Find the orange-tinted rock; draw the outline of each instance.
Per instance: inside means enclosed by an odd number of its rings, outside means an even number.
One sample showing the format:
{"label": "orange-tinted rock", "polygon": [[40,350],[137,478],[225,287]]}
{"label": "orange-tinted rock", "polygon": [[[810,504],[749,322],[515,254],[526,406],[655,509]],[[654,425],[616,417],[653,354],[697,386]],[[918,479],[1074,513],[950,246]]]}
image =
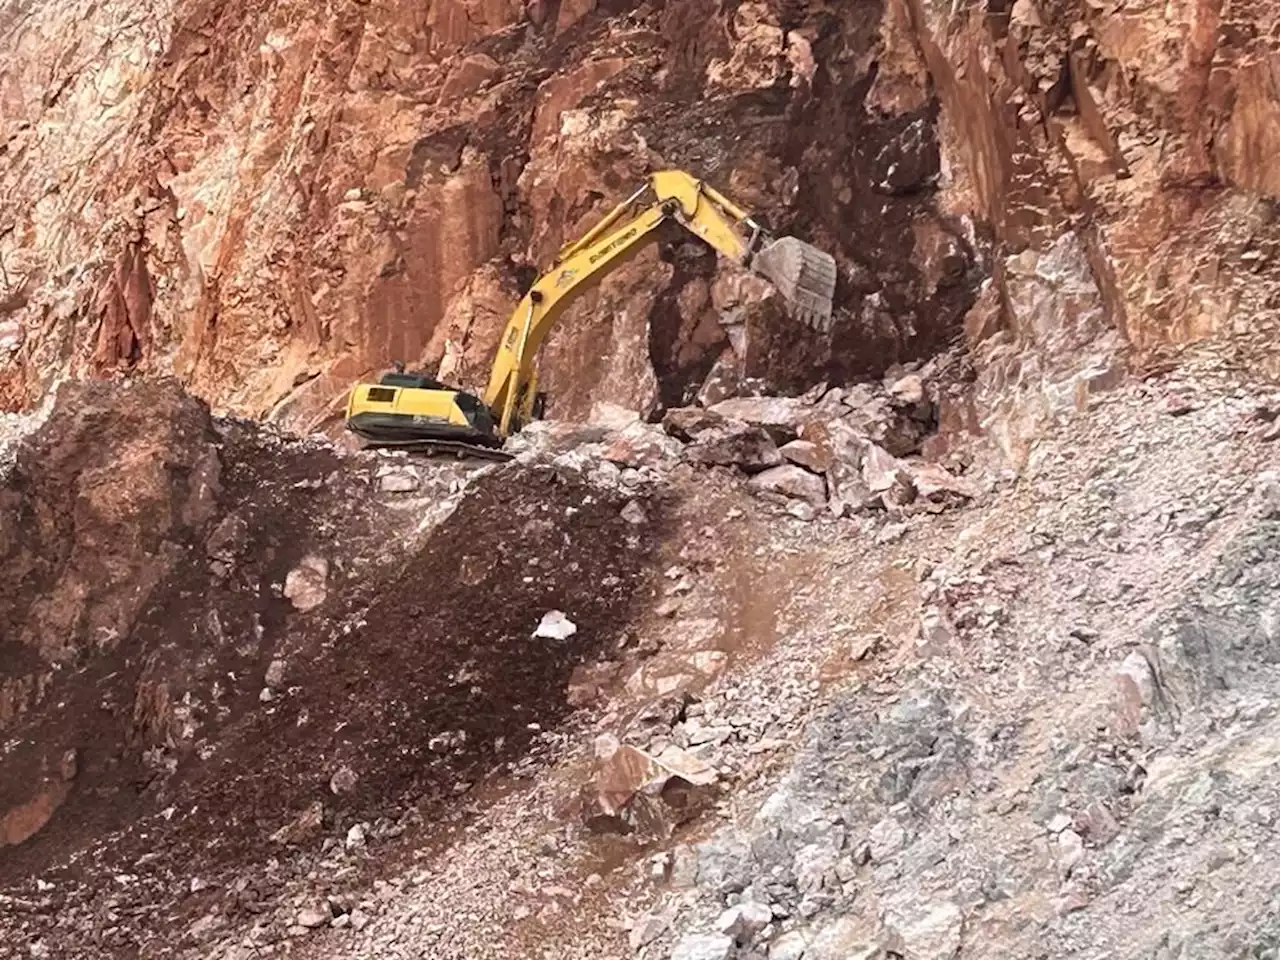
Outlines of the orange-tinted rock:
{"label": "orange-tinted rock", "polygon": [[539,90],[533,130],[535,144],[560,133],[561,118],[564,112],[577,106],[603,83],[623,70],[629,63],[623,58],[605,58],[586,62],[571,72],[549,79]]}
{"label": "orange-tinted rock", "polygon": [[518,22],[524,13],[524,0],[438,0],[428,5],[427,26],[437,47],[454,48],[482,39]]}
{"label": "orange-tinted rock", "polygon": [[499,75],[501,67],[493,58],[482,52],[462,58],[450,71],[440,91],[438,103],[445,104],[472,95]]}
{"label": "orange-tinted rock", "polygon": [[556,27],[557,33],[561,33],[570,28],[596,9],[598,0],[561,0],[557,16]]}
{"label": "orange-tinted rock", "polygon": [[1051,419],[1116,379],[1112,372],[1149,351],[1208,337],[1248,337],[1249,319],[1267,311],[1280,295],[1280,275],[1264,266],[1280,243],[1280,228],[1259,198],[1279,195],[1273,155],[1279,109],[1265,37],[1280,24],[1278,10],[1225,11],[1220,4],[1188,3],[1115,13],[1048,0],[1016,3],[1005,18],[966,17],[930,0],[908,0],[917,38],[943,106],[942,139],[950,173],[941,200],[949,209],[972,217],[993,234],[993,283],[965,324],[970,344],[988,341],[1001,329],[1013,334],[1003,346],[991,342],[978,355],[980,417],[1016,464]]}

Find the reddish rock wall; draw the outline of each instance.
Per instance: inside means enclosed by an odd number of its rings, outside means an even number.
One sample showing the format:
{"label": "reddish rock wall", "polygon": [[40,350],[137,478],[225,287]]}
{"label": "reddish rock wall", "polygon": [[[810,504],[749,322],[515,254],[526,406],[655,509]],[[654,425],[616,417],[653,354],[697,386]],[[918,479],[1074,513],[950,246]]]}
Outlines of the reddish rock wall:
{"label": "reddish rock wall", "polygon": [[[279,417],[305,428],[332,416],[350,379],[396,358],[447,361],[472,387],[483,382],[493,340],[532,272],[657,167],[677,164],[704,176],[773,222],[831,248],[842,265],[841,314],[832,343],[814,342],[765,367],[765,379],[782,388],[877,370],[898,359],[930,352],[957,329],[977,278],[964,242],[931,208],[938,162],[933,107],[901,10],[882,23],[880,6],[696,0],[530,3],[506,0],[330,5],[168,0],[141,24],[124,5],[79,3],[29,12],[4,25],[0,91],[6,221],[0,224],[7,343],[20,342],[0,358],[0,400],[8,409],[31,404],[58,375],[174,371],[218,409]],[[718,358],[742,368],[740,319],[725,318],[707,295],[715,260],[678,232],[613,276],[571,313],[548,348],[543,376],[558,414],[580,414],[596,399],[639,405],[690,398]],[[921,268],[920,237],[946,269]]]}
{"label": "reddish rock wall", "polygon": [[542,370],[556,416],[578,416],[599,399],[641,407],[730,391],[746,376],[783,391],[871,373],[947,345],[966,327],[978,361],[978,412],[1016,462],[1043,425],[1118,377],[1133,358],[1147,365],[1173,345],[1261,332],[1276,312],[1274,132],[1278,121],[1276,11],[1251,0],[1105,4],[1060,0],[994,0],[983,7],[905,0],[868,4],[706,0],[462,0],[383,4],[166,0],[142,23],[127,5],[75,3],[7,15],[0,34],[0,144],[5,217],[0,223],[0,405],[27,407],[60,375],[174,371],[219,410],[278,417],[303,429],[334,419],[350,380],[398,358],[438,364],[468,387],[483,385],[493,343],[521,290],[540,266],[656,167],[678,164],[705,176],[772,223],[830,248],[840,263],[839,315],[830,342],[801,336],[770,306],[719,301],[708,293],[728,273],[677,229],[582,300],[548,344]]}
{"label": "reddish rock wall", "polygon": [[1019,0],[976,7],[908,0],[911,20],[942,107],[941,139],[947,162],[943,207],[968,217],[987,242],[993,285],[966,324],[980,372],[979,399],[986,426],[1018,462],[1044,425],[1115,381],[1126,367],[1148,368],[1179,347],[1205,338],[1230,339],[1250,362],[1267,367],[1280,292],[1275,171],[1265,158],[1277,128],[1280,15],[1270,4],[1213,0],[1160,3],[1088,3],[1069,0]]}

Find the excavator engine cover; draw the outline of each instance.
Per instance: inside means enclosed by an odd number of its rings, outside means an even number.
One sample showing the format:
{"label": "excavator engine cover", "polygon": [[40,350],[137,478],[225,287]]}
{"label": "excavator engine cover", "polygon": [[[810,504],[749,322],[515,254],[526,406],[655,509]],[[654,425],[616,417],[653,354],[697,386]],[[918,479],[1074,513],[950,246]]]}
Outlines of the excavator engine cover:
{"label": "excavator engine cover", "polygon": [[801,320],[822,331],[830,330],[838,268],[831,255],[799,239],[787,236],[770,242],[757,253],[752,262],[752,269],[775,285],[783,297],[791,303],[793,311]]}

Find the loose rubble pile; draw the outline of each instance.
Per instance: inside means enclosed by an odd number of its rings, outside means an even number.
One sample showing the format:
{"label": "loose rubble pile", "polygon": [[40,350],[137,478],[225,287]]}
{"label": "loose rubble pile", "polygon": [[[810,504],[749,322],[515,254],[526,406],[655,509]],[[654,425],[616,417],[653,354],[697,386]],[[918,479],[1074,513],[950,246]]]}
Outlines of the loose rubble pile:
{"label": "loose rubble pile", "polygon": [[[836,518],[879,512],[898,519],[922,512],[937,512],[975,498],[981,490],[937,461],[923,458],[927,440],[937,449],[938,407],[943,388],[955,377],[947,369],[959,363],[935,360],[917,370],[892,372],[883,383],[870,382],[850,389],[817,387],[800,397],[750,396],[723,400],[706,407],[678,407],[666,411],[660,425],[643,422],[637,414],[610,407],[596,407],[597,427],[553,426],[518,439],[515,447],[527,456],[560,456],[558,462],[583,464],[594,457],[623,469],[658,471],[676,461],[698,466],[731,468],[749,477],[748,487],[800,520],[813,520],[821,510]],[[962,472],[969,464],[963,456],[948,457],[952,468]]]}

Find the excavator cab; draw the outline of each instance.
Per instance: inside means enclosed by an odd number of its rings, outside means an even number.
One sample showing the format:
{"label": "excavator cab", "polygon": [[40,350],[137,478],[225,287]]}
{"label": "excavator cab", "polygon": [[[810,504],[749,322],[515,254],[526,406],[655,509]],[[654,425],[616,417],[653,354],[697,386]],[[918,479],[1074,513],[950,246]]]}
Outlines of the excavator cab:
{"label": "excavator cab", "polygon": [[348,403],[346,427],[370,444],[381,446],[415,445],[426,438],[484,447],[499,447],[494,419],[487,405],[472,394],[454,389],[425,374],[398,369],[381,376],[376,384],[359,384],[352,390]]}

